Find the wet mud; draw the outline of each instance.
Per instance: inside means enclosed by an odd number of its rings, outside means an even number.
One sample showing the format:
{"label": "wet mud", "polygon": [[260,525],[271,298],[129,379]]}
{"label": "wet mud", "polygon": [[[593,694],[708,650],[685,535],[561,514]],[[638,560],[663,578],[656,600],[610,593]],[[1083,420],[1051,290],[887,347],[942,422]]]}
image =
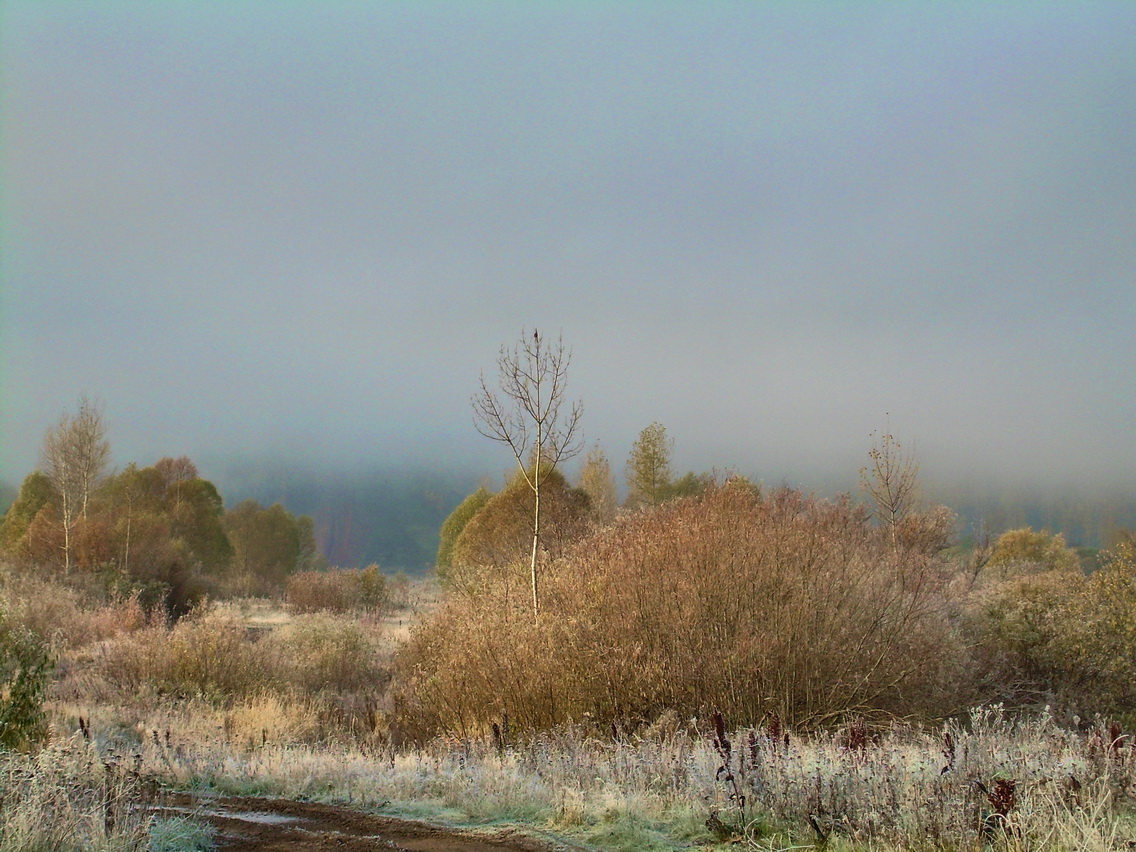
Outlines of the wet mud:
{"label": "wet mud", "polygon": [[160,810],[172,814],[183,814],[212,825],[215,830],[214,842],[217,852],[353,852],[486,852],[553,852],[554,847],[513,832],[486,833],[449,830],[423,823],[366,813],[340,806],[250,797],[219,797],[179,794],[171,797]]}

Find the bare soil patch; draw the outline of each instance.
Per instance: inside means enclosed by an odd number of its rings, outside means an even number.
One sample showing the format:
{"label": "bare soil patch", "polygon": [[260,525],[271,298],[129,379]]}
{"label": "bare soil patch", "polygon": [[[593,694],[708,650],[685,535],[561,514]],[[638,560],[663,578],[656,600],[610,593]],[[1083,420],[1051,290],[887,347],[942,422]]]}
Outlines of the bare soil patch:
{"label": "bare soil patch", "polygon": [[219,797],[178,794],[171,797],[164,810],[187,815],[210,824],[215,828],[215,848],[220,852],[369,852],[497,852],[552,852],[552,847],[512,832],[487,833],[444,829],[423,823],[366,813],[340,806],[250,797]]}

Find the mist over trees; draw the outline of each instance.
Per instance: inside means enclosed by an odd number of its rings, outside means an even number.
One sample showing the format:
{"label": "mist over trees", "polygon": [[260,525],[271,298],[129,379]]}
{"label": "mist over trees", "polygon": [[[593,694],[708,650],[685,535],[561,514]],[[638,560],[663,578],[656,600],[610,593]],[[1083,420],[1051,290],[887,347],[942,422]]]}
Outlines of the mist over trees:
{"label": "mist over trees", "polygon": [[265,506],[279,503],[295,514],[311,516],[318,547],[331,566],[364,567],[375,562],[387,569],[402,570],[415,575],[424,574],[434,566],[439,547],[439,527],[461,500],[477,487],[478,475],[471,471],[361,465],[352,472],[313,469],[281,462],[256,462],[230,463],[216,478],[227,500],[236,503],[250,498]]}
{"label": "mist over trees", "polygon": [[162,458],[149,468],[130,463],[117,473],[107,473],[110,451],[101,409],[84,398],[76,415],[66,414],[44,434],[43,469],[27,475],[12,505],[0,520],[0,554],[21,570],[102,586],[112,595],[136,595],[147,608],[159,607],[176,618],[207,596],[238,591],[279,595],[289,574],[321,565],[309,517],[295,517],[280,505],[264,508],[249,500],[226,512],[220,493],[187,457]]}
{"label": "mist over trees", "polygon": [[[651,724],[668,712],[694,716],[727,711],[735,724],[761,724],[772,717],[800,728],[823,728],[857,719],[939,719],[992,700],[1023,711],[1048,706],[1068,720],[1096,713],[1129,719],[1136,636],[1130,625],[1136,563],[1131,530],[1115,527],[1107,553],[1073,549],[1061,532],[1022,526],[964,541],[954,512],[925,498],[915,458],[890,433],[877,436],[861,474],[861,499],[849,494],[826,497],[783,486],[771,489],[741,476],[705,473],[673,474],[673,441],[657,421],[643,430],[624,463],[629,499],[620,507],[611,462],[596,443],[571,478],[523,439],[513,460],[529,457],[495,493],[483,485],[459,501],[432,494],[434,554],[447,596],[438,615],[422,625],[397,659],[391,730],[415,739],[452,731],[483,732],[507,714],[519,731],[608,720],[628,730]],[[218,489],[184,456],[107,472],[105,435],[94,427],[92,461],[62,494],[60,473],[29,472],[0,524],[0,554],[13,570],[104,589],[104,593],[177,618],[207,597],[293,594],[299,607],[376,611],[388,592],[377,567],[329,575],[319,549],[316,521],[251,497],[227,508]],[[66,417],[45,433],[45,460],[77,421]],[[533,618],[532,565],[540,567],[540,598]],[[541,513],[533,512],[539,466]]]}

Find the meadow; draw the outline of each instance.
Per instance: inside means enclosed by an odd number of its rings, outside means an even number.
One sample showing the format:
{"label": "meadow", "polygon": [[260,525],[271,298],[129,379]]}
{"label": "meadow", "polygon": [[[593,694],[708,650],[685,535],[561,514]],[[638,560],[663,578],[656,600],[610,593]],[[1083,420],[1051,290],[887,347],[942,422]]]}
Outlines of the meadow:
{"label": "meadow", "polygon": [[0,848],[7,850],[176,850],[209,848],[209,833],[189,816],[156,816],[150,809],[169,790],[200,790],[328,802],[455,826],[519,826],[553,848],[619,850],[724,849],[1032,849],[1111,850],[1136,842],[1131,804],[1136,791],[1136,761],[1129,740],[1117,725],[1085,724],[1076,731],[1047,715],[1013,713],[994,705],[935,724],[862,721],[799,733],[771,718],[762,726],[736,727],[720,713],[691,718],[670,710],[641,726],[567,724],[540,731],[513,730],[507,717],[463,737],[450,732],[414,742],[392,730],[391,670],[414,625],[437,612],[442,595],[432,582],[414,582],[383,612],[297,612],[266,600],[238,600],[202,607],[173,625],[142,612],[134,599],[97,602],[72,588],[8,574],[4,590],[7,626],[47,633],[56,663],[45,701],[47,735],[40,747],[6,751],[0,777]]}

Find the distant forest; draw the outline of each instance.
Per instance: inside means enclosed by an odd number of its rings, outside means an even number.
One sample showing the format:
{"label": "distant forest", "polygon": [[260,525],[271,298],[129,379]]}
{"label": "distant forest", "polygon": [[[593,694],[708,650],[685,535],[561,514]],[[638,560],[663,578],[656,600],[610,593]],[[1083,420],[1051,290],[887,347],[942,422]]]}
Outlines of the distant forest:
{"label": "distant forest", "polygon": [[1103,489],[1096,493],[1074,490],[1060,492],[1053,489],[1017,487],[998,488],[960,485],[950,487],[929,485],[927,489],[928,501],[947,506],[958,515],[962,540],[980,537],[984,530],[994,537],[1007,530],[1026,527],[1063,534],[1067,543],[1074,548],[1100,549],[1111,546],[1118,531],[1136,529],[1136,489]]}
{"label": "distant forest", "polygon": [[[376,562],[385,570],[421,574],[433,566],[439,543],[439,528],[452,511],[479,484],[476,475],[432,472],[370,472],[349,477],[327,477],[282,467],[235,470],[217,478],[227,501],[254,499],[266,506],[278,502],[293,513],[313,517],[317,542],[329,564],[357,568]],[[928,483],[926,501],[945,505],[958,515],[960,542],[968,543],[988,532],[992,538],[1007,530],[1025,527],[1062,533],[1071,547],[1096,549],[1108,546],[1117,529],[1136,529],[1136,490],[1104,492],[1092,495],[1075,491],[1063,493],[1027,488],[983,489],[976,486],[937,487]]]}
{"label": "distant forest", "polygon": [[[322,475],[282,466],[233,467],[216,479],[228,505],[252,498],[265,506],[280,502],[289,512],[313,518],[317,544],[330,565],[355,568],[377,563],[385,570],[419,575],[432,568],[439,543],[439,528],[455,507],[479,484],[476,475],[415,471],[394,472],[377,470],[348,477]],[[1062,533],[1070,547],[1094,549],[1108,547],[1117,529],[1136,529],[1136,490],[1093,493],[1072,490],[1062,493],[1051,490],[927,484],[926,501],[945,505],[958,515],[960,542],[965,544],[982,536],[984,531],[995,537],[1006,530],[1024,527]],[[15,498],[19,487],[0,481],[0,507],[5,511]]]}
{"label": "distant forest", "polygon": [[323,475],[281,466],[234,467],[216,478],[227,501],[256,500],[264,505],[280,503],[292,513],[312,517],[318,547],[330,566],[360,567],[376,563],[386,572],[402,571],[418,576],[432,568],[438,548],[440,526],[458,503],[477,486],[476,476],[416,471],[395,472],[378,470],[349,476]]}

